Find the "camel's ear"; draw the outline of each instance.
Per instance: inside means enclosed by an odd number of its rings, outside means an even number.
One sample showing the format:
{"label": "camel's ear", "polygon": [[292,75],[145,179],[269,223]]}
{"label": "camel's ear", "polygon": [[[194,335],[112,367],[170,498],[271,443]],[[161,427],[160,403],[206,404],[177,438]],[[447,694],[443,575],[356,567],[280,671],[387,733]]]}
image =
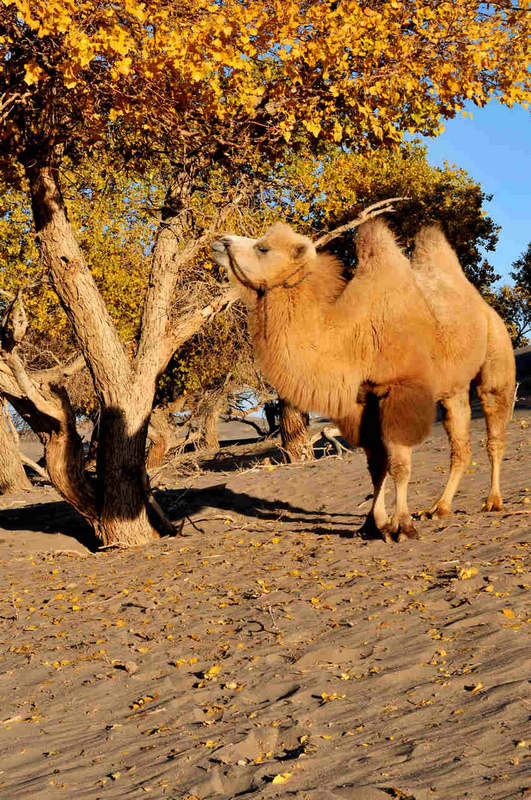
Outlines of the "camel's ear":
{"label": "camel's ear", "polygon": [[308,251],[308,247],[306,243],[299,243],[292,246],[292,257],[294,261],[299,261],[303,260]]}
{"label": "camel's ear", "polygon": [[297,263],[305,261],[309,262],[312,258],[312,254],[315,255],[315,249],[311,241],[301,241],[291,247],[291,258]]}

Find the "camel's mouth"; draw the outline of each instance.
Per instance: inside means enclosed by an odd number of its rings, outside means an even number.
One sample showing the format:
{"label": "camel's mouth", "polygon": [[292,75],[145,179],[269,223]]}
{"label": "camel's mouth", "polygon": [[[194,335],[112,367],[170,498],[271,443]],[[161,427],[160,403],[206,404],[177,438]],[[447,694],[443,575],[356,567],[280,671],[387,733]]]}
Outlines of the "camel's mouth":
{"label": "camel's mouth", "polygon": [[211,246],[212,256],[215,262],[226,269],[229,275],[229,278],[234,280],[246,287],[258,292],[260,287],[254,284],[245,271],[237,262],[235,257],[231,249],[231,241],[229,236],[214,241]]}

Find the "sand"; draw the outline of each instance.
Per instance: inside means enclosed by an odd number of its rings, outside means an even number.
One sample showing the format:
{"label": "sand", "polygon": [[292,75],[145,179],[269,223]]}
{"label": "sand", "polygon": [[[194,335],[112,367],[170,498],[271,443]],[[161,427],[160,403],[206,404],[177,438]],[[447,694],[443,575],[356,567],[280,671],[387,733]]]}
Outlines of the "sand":
{"label": "sand", "polygon": [[[182,535],[131,551],[91,552],[86,530],[49,487],[0,500],[0,557],[2,564],[0,607],[0,795],[1,799],[87,798],[269,798],[381,800],[388,798],[498,800],[531,796],[531,610],[529,606],[531,521],[531,412],[520,411],[511,424],[503,472],[506,506],[502,513],[484,514],[479,511],[489,483],[482,419],[473,421],[474,459],[455,502],[456,513],[445,520],[418,521],[421,540],[392,545],[357,537],[371,487],[361,452],[304,465],[222,469],[181,478],[166,476],[160,498],[172,519],[183,521]],[[448,450],[441,424],[416,452],[410,495],[412,507],[421,509],[433,502],[447,475]]]}

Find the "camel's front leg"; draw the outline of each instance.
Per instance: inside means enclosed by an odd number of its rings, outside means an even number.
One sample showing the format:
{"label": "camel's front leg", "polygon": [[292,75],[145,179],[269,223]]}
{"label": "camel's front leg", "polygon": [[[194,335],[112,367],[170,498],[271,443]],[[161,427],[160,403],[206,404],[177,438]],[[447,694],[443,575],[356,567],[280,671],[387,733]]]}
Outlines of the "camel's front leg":
{"label": "camel's front leg", "polygon": [[388,456],[388,471],[395,483],[395,509],[391,520],[383,529],[386,542],[394,536],[399,541],[418,538],[416,530],[413,525],[408,506],[407,494],[411,471],[411,448],[405,445],[393,444],[387,444]]}
{"label": "camel's front leg", "polygon": [[373,500],[371,509],[364,524],[362,529],[364,533],[370,535],[379,533],[386,538],[384,531],[388,523],[388,517],[385,505],[385,487],[388,463],[387,454],[384,448],[381,446],[376,446],[371,449],[365,448],[368,468],[370,473],[373,485]]}

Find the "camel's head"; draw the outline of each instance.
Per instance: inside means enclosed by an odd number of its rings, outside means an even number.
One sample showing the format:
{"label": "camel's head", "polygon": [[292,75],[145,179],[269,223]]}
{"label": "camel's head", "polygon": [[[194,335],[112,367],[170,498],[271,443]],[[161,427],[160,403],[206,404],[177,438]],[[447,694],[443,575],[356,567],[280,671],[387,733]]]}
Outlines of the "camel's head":
{"label": "camel's head", "polygon": [[294,285],[310,271],[316,258],[316,250],[311,240],[294,232],[289,225],[282,223],[275,223],[261,238],[257,239],[227,235],[212,244],[213,259],[220,265],[226,268],[232,282],[254,292],[281,286],[288,288]]}

